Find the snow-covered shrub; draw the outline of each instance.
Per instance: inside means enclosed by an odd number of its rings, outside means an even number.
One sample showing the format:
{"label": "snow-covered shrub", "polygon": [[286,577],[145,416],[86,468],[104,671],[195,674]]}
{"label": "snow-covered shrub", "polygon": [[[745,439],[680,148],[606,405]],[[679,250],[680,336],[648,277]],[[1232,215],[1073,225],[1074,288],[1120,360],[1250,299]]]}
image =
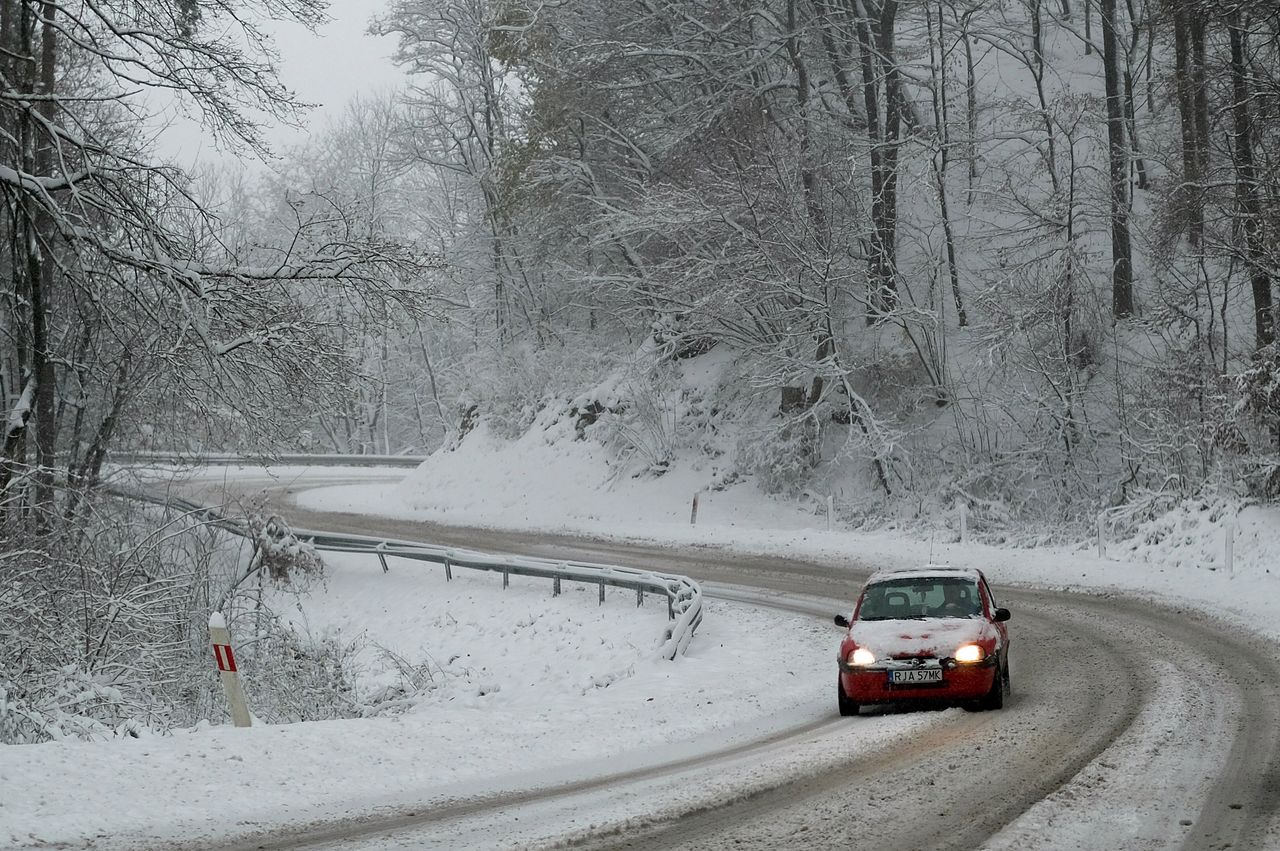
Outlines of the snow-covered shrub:
{"label": "snow-covered shrub", "polygon": [[817,423],[813,417],[806,416],[800,419],[774,422],[760,428],[744,431],[737,446],[736,456],[738,468],[748,475],[755,476],[761,488],[767,493],[795,496],[802,491],[813,471],[815,460],[814,449],[817,438]]}
{"label": "snow-covered shrub", "polygon": [[300,633],[265,609],[250,612],[232,622],[232,628],[241,641],[241,663],[247,700],[255,716],[269,723],[281,723],[357,717],[365,713],[357,694],[355,660],[361,645],[359,640],[348,640],[333,634],[314,637]]}
{"label": "snow-covered shrub", "polygon": [[254,510],[249,514],[247,522],[258,566],[274,581],[286,583],[299,578],[315,578],[322,575],[324,562],[310,542],[299,540],[285,519],[275,514],[268,515],[259,510]]}
{"label": "snow-covered shrub", "polygon": [[1257,351],[1249,368],[1232,377],[1240,397],[1237,410],[1242,413],[1246,411],[1255,414],[1270,425],[1280,421],[1280,349],[1273,343]]}
{"label": "snow-covered shrub", "polygon": [[604,352],[572,348],[566,345],[551,345],[539,348],[523,346],[498,358],[491,369],[475,376],[475,382],[469,390],[478,409],[478,416],[485,418],[496,436],[514,440],[532,427],[539,414],[547,407],[562,404],[561,400],[575,398],[586,387],[596,384],[607,371],[613,358]]}
{"label": "snow-covered shrub", "polygon": [[86,496],[73,521],[43,535],[12,525],[5,529],[5,553],[0,565],[0,743],[31,743],[60,738],[102,738],[141,733],[194,723],[203,716],[216,683],[208,659],[207,617],[209,592],[225,585],[232,568],[219,560],[217,543],[204,530],[179,521],[167,523],[156,513],[110,499]]}
{"label": "snow-covered shrub", "polygon": [[61,668],[17,678],[0,677],[0,743],[22,744],[69,739],[80,740],[102,740],[124,737],[137,738],[167,728],[167,712],[156,701],[148,699],[145,689],[136,681],[113,684],[111,675],[91,674],[71,664]]}
{"label": "snow-covered shrub", "polygon": [[209,652],[209,611],[225,606],[236,626],[233,638],[252,696],[251,708],[260,718],[285,720],[356,715],[362,711],[352,696],[351,646],[335,639],[310,640],[279,624],[261,604],[258,583],[246,583],[229,600],[225,599],[260,552],[262,572],[296,588],[318,577],[319,562],[311,548],[295,539],[284,522],[253,521],[255,545],[190,519],[105,496],[87,494],[73,518],[53,532],[35,533],[14,522],[4,527],[0,561],[0,744],[27,744],[66,738],[95,739],[143,735],[191,725],[226,714],[222,689]]}
{"label": "snow-covered shrub", "polygon": [[[1252,494],[1260,498],[1271,500],[1280,498],[1280,462],[1276,461],[1275,448],[1280,442],[1280,347],[1273,343],[1257,351],[1248,367],[1230,379],[1235,396],[1232,412],[1236,417],[1230,424],[1234,429],[1225,429],[1217,435],[1220,441],[1232,440],[1232,445],[1243,458],[1242,479]],[[1249,424],[1250,436],[1240,424]]]}
{"label": "snow-covered shrub", "polygon": [[368,716],[400,714],[410,710],[418,704],[422,697],[440,687],[449,674],[429,657],[415,663],[404,656],[384,647],[378,647],[379,655],[383,668],[379,683],[364,696],[364,714]]}
{"label": "snow-covered shrub", "polygon": [[608,416],[600,419],[597,435],[601,443],[610,449],[622,469],[630,470],[633,475],[644,474],[660,475],[667,471],[675,459],[680,422],[679,409],[679,389],[662,369],[654,369],[642,374],[632,375],[618,384],[612,395],[621,397]]}

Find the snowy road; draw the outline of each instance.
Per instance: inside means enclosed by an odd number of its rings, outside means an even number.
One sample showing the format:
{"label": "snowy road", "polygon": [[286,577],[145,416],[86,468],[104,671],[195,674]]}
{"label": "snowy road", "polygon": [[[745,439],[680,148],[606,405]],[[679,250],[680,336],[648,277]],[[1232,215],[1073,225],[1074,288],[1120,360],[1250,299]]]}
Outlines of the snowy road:
{"label": "snowy road", "polygon": [[[1280,669],[1275,648],[1199,616],[1123,597],[1095,597],[1044,591],[1005,591],[1000,602],[1014,610],[1013,697],[1003,712],[979,714],[942,711],[896,735],[867,737],[868,730],[895,720],[890,715],[846,719],[832,718],[714,753],[621,770],[614,776],[520,793],[467,799],[445,807],[322,826],[315,831],[262,837],[236,848],[477,848],[512,847],[739,848],[1028,849],[1280,848]],[[751,600],[827,618],[847,601],[870,564],[816,564],[693,548],[679,550],[551,535],[527,535],[289,508],[290,519],[302,526],[424,540],[497,552],[517,552],[677,570],[701,580],[711,595]],[[744,660],[743,677],[769,676]]]}

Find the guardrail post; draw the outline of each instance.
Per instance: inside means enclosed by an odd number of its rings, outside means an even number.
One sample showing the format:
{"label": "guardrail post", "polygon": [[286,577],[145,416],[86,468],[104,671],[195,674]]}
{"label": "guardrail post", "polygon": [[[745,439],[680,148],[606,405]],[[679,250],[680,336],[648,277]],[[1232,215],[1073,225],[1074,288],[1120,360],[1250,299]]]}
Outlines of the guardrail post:
{"label": "guardrail post", "polygon": [[509,586],[509,579],[510,573],[506,570],[502,570],[503,584],[503,589],[506,590]]}
{"label": "guardrail post", "polygon": [[636,607],[642,607],[644,600],[644,591],[642,587],[637,587],[636,592],[637,600]]}
{"label": "guardrail post", "polygon": [[667,598],[668,606],[668,614],[669,620],[675,620],[674,602],[673,598],[669,594]]}
{"label": "guardrail post", "polygon": [[445,576],[446,574],[446,581],[451,581],[453,577],[452,578],[451,561],[447,556],[444,560]]}
{"label": "guardrail post", "polygon": [[233,722],[236,727],[251,727],[251,719],[241,684],[226,622],[221,612],[212,612],[209,619],[210,637],[216,663],[224,688]]}
{"label": "guardrail post", "polygon": [[561,593],[561,578],[557,576],[553,578],[553,596],[559,596]]}
{"label": "guardrail post", "polygon": [[383,550],[385,546],[385,542],[378,544],[377,550],[377,554],[384,574],[389,572],[387,560]]}
{"label": "guardrail post", "polygon": [[605,601],[605,585],[602,581],[599,585],[599,604],[603,604]]}

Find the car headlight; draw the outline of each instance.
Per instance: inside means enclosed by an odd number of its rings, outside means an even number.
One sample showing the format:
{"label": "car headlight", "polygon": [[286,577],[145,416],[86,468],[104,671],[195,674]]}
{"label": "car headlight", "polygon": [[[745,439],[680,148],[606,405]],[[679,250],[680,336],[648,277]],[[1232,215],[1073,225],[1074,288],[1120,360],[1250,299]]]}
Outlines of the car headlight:
{"label": "car headlight", "polygon": [[847,661],[848,666],[865,667],[872,665],[876,662],[876,657],[874,653],[865,647],[859,647],[849,654]]}
{"label": "car headlight", "polygon": [[972,663],[982,661],[985,655],[982,647],[976,644],[966,644],[961,646],[957,649],[954,657],[956,662],[965,663]]}

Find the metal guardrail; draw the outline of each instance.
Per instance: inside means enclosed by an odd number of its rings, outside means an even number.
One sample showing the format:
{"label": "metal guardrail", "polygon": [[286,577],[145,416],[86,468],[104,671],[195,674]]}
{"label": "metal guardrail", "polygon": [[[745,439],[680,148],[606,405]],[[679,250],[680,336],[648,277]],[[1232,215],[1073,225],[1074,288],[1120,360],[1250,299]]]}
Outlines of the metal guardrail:
{"label": "metal guardrail", "polygon": [[[294,529],[293,534],[321,551],[377,555],[385,569],[387,557],[442,564],[449,579],[455,567],[503,574],[504,589],[511,574],[552,579],[555,594],[559,594],[562,580],[599,585],[602,602],[606,585],[636,590],[638,605],[646,592],[664,595],[668,602],[668,624],[664,631],[657,653],[669,661],[684,653],[702,619],[703,601],[701,589],[697,582],[685,576],[610,565],[519,556],[500,556],[468,550],[393,539]],[[108,484],[104,490],[117,496],[177,510],[194,518],[241,537],[251,536],[246,525],[225,515],[218,509],[177,497],[164,497]]]}
{"label": "metal guardrail", "polygon": [[108,457],[108,463],[129,464],[160,464],[196,466],[205,465],[215,466],[244,464],[279,465],[307,465],[414,468],[426,461],[426,456],[396,455],[310,454],[301,453],[248,455],[229,453],[209,453],[178,451],[145,451],[111,452]]}

